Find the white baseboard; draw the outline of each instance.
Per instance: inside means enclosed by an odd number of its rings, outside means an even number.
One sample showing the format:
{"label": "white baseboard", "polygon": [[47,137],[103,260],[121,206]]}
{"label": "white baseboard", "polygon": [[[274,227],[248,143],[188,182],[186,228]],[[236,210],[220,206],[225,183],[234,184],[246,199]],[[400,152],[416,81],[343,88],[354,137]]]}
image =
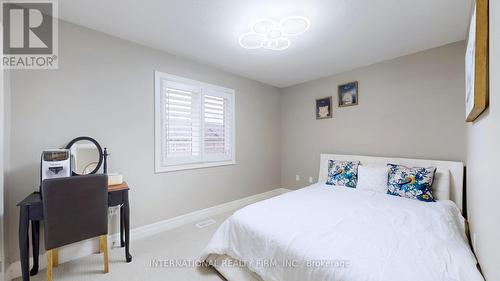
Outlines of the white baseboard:
{"label": "white baseboard", "polygon": [[[273,190],[233,201],[212,207],[200,210],[179,216],[155,223],[131,229],[130,236],[131,241],[137,240],[179,227],[188,224],[194,223],[211,216],[213,216],[238,209],[250,204],[292,191],[284,188],[278,188]],[[90,255],[98,253],[98,239],[90,239],[84,241],[66,246],[59,249],[59,262],[63,263]],[[20,261],[16,261],[8,266],[6,273],[6,281],[10,281],[21,276],[21,270]],[[120,242],[119,233],[107,236],[111,246],[118,246]],[[45,269],[45,254],[39,256],[40,270]],[[34,262],[30,257],[30,266]]]}

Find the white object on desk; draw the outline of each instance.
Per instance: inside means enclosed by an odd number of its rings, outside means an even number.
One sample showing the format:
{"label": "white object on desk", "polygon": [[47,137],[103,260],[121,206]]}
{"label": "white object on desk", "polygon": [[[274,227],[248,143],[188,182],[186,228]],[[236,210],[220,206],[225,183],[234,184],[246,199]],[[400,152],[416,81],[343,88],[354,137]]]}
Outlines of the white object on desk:
{"label": "white object on desk", "polygon": [[67,177],[71,176],[71,170],[70,151],[67,149],[52,149],[50,150],[43,150],[41,157],[41,181],[48,179],[54,178]]}
{"label": "white object on desk", "polygon": [[123,175],[116,173],[108,173],[108,185],[118,185],[123,183]]}

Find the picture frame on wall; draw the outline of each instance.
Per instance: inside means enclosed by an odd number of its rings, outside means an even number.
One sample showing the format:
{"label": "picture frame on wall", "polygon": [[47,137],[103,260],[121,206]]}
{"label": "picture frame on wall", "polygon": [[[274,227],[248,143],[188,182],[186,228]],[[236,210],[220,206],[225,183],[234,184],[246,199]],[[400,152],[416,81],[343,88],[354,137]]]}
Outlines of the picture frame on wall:
{"label": "picture frame on wall", "polygon": [[339,107],[344,107],[358,105],[358,81],[355,81],[347,83],[338,86],[338,93]]}
{"label": "picture frame on wall", "polygon": [[489,69],[488,62],[489,58],[488,49],[489,18],[488,11],[488,0],[476,0],[473,4],[467,40],[467,47],[465,59],[466,97],[465,96],[466,122],[474,122],[488,106],[489,101],[488,84],[488,75]]}
{"label": "picture frame on wall", "polygon": [[315,109],[316,114],[316,118],[317,120],[324,119],[332,118],[332,97],[330,96],[328,97],[327,97],[316,99],[316,107],[315,105],[316,111]]}

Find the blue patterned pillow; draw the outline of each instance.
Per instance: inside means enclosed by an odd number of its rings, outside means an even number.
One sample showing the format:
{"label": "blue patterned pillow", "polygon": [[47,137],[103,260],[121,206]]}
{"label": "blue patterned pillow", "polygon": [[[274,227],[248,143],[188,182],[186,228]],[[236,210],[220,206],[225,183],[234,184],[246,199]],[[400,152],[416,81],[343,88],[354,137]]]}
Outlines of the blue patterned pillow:
{"label": "blue patterned pillow", "polygon": [[358,167],[360,162],[358,161],[355,162],[351,161],[342,161],[330,160],[328,166],[328,178],[326,184],[338,186],[344,186],[348,187],[355,188],[357,183],[357,177]]}
{"label": "blue patterned pillow", "polygon": [[410,168],[400,165],[388,164],[389,169],[388,184],[388,194],[428,202],[434,202],[432,191],[432,186],[436,169],[435,167],[423,168],[418,167]]}

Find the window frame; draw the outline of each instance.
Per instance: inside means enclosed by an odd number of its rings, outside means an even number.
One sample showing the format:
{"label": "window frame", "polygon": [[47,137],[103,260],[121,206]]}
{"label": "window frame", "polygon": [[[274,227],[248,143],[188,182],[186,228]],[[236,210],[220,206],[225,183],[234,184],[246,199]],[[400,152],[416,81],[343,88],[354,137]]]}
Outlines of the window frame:
{"label": "window frame", "polygon": [[[155,70],[155,100],[154,98],[155,107],[155,173],[162,173],[175,171],[195,169],[222,166],[232,165],[236,164],[236,144],[235,140],[236,134],[236,130],[235,117],[236,113],[235,90],[207,83],[166,73]],[[179,83],[187,84],[201,89],[200,98],[201,108],[200,106],[201,137],[202,135],[201,144],[203,149],[204,143],[203,116],[203,102],[205,95],[210,95],[211,92],[227,95],[231,100],[230,114],[231,126],[231,131],[230,139],[231,151],[229,160],[213,161],[201,160],[200,162],[179,164],[164,165],[162,160],[164,144],[165,139],[163,135],[162,125],[164,112],[162,112],[162,90],[161,86],[162,80],[166,80]],[[205,152],[202,148],[200,151],[202,159]]]}

